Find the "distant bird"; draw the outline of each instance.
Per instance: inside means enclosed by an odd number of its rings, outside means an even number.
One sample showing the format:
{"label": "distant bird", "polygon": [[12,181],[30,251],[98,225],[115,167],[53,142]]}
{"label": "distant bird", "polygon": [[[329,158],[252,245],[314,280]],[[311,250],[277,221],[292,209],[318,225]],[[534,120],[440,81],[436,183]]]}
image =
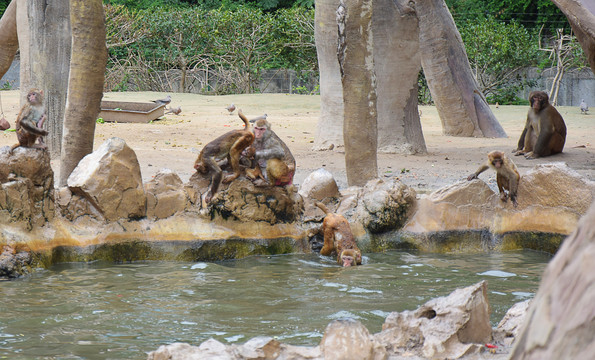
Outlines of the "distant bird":
{"label": "distant bird", "polygon": [[257,117],[250,120],[248,121],[251,123],[253,123],[259,120],[265,120],[267,119],[267,115],[266,113],[262,115]]}
{"label": "distant bird", "polygon": [[236,107],[233,102],[232,104],[227,107],[226,108],[226,109],[229,113],[229,115],[233,115],[231,114],[235,111]]}
{"label": "distant bird", "polygon": [[170,107],[170,108],[166,113],[166,114],[168,113],[172,113],[176,115],[179,115],[181,112],[181,106],[179,106],[174,108]]}
{"label": "distant bird", "polygon": [[165,98],[156,100],[153,100],[151,101],[159,105],[168,105],[171,101],[171,96],[169,95]]}
{"label": "distant bird", "polygon": [[588,106],[584,99],[582,99],[580,105],[580,109],[582,114],[587,114],[588,110]]}

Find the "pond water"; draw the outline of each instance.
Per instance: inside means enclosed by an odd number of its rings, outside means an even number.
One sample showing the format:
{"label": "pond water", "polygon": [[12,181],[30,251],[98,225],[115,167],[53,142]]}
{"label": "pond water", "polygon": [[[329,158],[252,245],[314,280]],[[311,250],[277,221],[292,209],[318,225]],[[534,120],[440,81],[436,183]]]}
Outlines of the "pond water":
{"label": "pond water", "polygon": [[482,280],[488,280],[488,295],[492,311],[492,325],[496,325],[511,305],[533,296],[550,255],[531,251],[462,255],[419,254],[395,251],[364,256],[364,265],[354,268],[340,268],[328,257],[301,254],[254,257],[217,263],[145,262],[114,264],[104,262],[61,264],[17,280],[0,282],[0,358],[15,359],[146,359],[146,353],[163,344],[186,342],[197,345],[211,337],[225,343],[242,343],[258,335],[274,336],[287,344],[315,346],[319,343],[326,327],[332,320],[347,317],[358,319],[373,333],[379,332],[386,316],[393,311],[413,310],[432,298],[447,295],[457,288],[471,285]]}

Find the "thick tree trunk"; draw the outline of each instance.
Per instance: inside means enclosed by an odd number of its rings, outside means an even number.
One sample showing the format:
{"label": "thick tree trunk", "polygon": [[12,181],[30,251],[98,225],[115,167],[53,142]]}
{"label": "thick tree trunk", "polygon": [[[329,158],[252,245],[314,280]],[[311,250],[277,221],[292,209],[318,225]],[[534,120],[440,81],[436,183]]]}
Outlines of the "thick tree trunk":
{"label": "thick tree trunk", "polygon": [[16,13],[17,5],[16,0],[12,0],[8,7],[6,9],[0,20],[0,78],[9,70],[19,46],[18,41],[17,32]]}
{"label": "thick tree trunk", "polygon": [[315,150],[327,150],[331,145],[338,146],[343,146],[343,94],[339,64],[337,58],[337,32],[336,11],[340,0],[316,0],[315,9],[315,37],[320,77],[319,82],[320,86],[321,102],[320,116],[317,127],[314,145]]}
{"label": "thick tree trunk", "polygon": [[83,157],[93,151],[94,130],[102,99],[105,70],[107,58],[105,23],[102,0],[70,0],[70,18],[72,29],[72,58],[70,64],[70,73],[68,81],[68,98],[64,121],[64,130],[62,144],[59,186],[65,186],[69,175]]}
{"label": "thick tree trunk", "polygon": [[60,153],[62,133],[62,123],[64,112],[69,67],[71,39],[70,35],[69,4],[68,0],[56,0],[49,2],[42,0],[18,0],[17,9],[17,25],[21,55],[21,68],[20,77],[21,103],[23,103],[26,93],[32,88],[38,88],[44,90],[47,119],[45,126],[49,133],[45,140],[52,157],[57,157]]}
{"label": "thick tree trunk", "polygon": [[552,0],[555,5],[563,12],[569,21],[572,28],[588,60],[593,73],[595,74],[595,1],[591,0]]}
{"label": "thick tree trunk", "polygon": [[418,21],[414,12],[399,11],[393,0],[374,0],[374,8],[383,10],[373,12],[372,26],[374,45],[374,62],[376,78],[378,125],[378,151],[385,153],[401,153],[408,154],[427,153],[418,111],[417,82],[420,66]]}
{"label": "thick tree trunk", "polygon": [[441,119],[444,135],[469,136],[506,137],[506,134],[491,111],[473,76],[461,38],[453,19],[446,5],[443,0],[415,0],[415,7],[419,21],[420,35],[420,49],[423,69],[434,101]]}
{"label": "thick tree trunk", "polygon": [[344,0],[337,10],[337,19],[339,34],[339,44],[337,52],[342,76],[342,80],[344,107],[344,126],[343,130],[345,146],[345,155],[347,180],[350,186],[363,186],[368,181],[377,177],[377,122],[375,80],[373,54],[372,19],[372,0]]}

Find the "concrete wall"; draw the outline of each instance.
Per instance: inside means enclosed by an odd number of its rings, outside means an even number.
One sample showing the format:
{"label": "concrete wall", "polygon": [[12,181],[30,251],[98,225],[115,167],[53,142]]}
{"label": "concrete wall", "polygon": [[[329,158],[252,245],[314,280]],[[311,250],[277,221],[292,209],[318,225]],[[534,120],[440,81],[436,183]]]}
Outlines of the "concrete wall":
{"label": "concrete wall", "polygon": [[[563,106],[578,106],[583,98],[590,107],[595,107],[595,76],[588,67],[580,70],[571,70],[565,73],[561,82],[558,97],[558,105]],[[534,90],[540,90],[545,91],[549,94],[556,71],[552,68],[544,70],[540,72],[535,67],[527,70],[522,75],[530,79],[534,79],[538,82],[536,86],[526,89],[518,95],[527,100],[530,92]]]}

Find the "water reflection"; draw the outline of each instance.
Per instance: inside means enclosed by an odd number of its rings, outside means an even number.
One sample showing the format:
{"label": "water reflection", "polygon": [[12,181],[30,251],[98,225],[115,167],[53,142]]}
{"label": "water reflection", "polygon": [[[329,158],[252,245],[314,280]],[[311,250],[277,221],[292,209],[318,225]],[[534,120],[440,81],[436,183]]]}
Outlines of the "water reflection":
{"label": "water reflection", "polygon": [[296,345],[318,345],[327,324],[334,319],[350,317],[360,320],[372,333],[379,332],[385,317],[392,311],[412,310],[432,298],[445,295],[458,288],[487,279],[493,325],[497,323],[512,304],[534,295],[549,255],[525,251],[475,255],[435,255],[392,252],[365,255],[364,265],[354,268],[339,268],[332,259],[313,255],[290,255],[252,258],[216,263],[145,262],[116,265],[106,263],[62,264],[15,281],[0,282],[3,301],[0,305],[0,358],[21,359],[144,359],[146,352],[156,349],[159,345],[179,341],[197,344],[211,337],[223,342],[243,342],[257,335],[275,336],[281,341]]}

